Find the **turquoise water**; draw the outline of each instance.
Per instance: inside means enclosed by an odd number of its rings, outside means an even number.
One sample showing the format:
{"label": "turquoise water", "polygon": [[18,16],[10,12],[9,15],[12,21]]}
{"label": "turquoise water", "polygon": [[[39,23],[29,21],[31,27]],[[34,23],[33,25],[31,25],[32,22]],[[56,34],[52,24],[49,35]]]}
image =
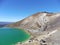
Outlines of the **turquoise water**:
{"label": "turquoise water", "polygon": [[9,45],[16,44],[18,42],[22,42],[26,40],[31,36],[24,31],[25,30],[14,28],[0,28],[0,45]]}

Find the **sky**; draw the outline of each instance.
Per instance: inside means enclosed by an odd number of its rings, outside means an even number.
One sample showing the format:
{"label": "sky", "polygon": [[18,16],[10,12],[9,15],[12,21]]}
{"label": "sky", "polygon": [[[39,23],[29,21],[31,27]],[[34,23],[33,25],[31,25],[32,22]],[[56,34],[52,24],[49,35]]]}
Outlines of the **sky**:
{"label": "sky", "polygon": [[15,22],[23,19],[29,16],[38,12],[44,12],[42,11],[53,12],[60,12],[60,0],[0,0],[0,22]]}

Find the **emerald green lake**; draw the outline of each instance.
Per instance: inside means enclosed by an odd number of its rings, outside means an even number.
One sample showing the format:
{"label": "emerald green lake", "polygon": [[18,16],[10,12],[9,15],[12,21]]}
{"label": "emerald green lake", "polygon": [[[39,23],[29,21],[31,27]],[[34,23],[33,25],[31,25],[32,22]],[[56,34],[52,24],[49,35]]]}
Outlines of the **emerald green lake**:
{"label": "emerald green lake", "polygon": [[29,39],[30,35],[23,30],[22,29],[12,28],[0,28],[0,45],[12,45],[18,43],[16,42],[21,42],[25,41]]}

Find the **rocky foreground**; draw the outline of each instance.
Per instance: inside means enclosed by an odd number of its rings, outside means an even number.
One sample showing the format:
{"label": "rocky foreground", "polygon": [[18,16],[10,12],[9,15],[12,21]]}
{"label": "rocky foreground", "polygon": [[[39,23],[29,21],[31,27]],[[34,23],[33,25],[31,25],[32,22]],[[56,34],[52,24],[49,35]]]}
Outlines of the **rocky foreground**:
{"label": "rocky foreground", "polygon": [[60,13],[54,13],[42,12],[38,12],[40,13],[33,14],[33,15],[26,18],[22,20],[12,24],[8,25],[5,26],[10,27],[21,28],[25,30],[31,34],[31,38],[27,41],[25,43],[21,43],[19,42],[15,45],[60,45]]}

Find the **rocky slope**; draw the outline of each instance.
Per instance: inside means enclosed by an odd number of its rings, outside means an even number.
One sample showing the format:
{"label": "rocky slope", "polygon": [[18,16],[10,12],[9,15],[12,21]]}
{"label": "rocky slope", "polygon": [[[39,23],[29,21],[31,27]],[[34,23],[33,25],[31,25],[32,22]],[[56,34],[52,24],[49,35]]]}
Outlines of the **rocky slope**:
{"label": "rocky slope", "polygon": [[[32,15],[32,16],[30,16],[22,20],[15,23],[9,25],[6,25],[7,27],[15,27],[15,28],[21,28],[24,29],[30,33],[33,39],[32,40],[34,40],[34,42],[31,43],[22,44],[22,45],[29,45],[30,44],[30,45],[60,45],[60,37],[59,34],[60,34],[60,31],[59,30],[60,30],[60,13],[48,13],[48,12],[40,12]],[[54,32],[55,30],[57,30],[57,32]],[[43,39],[42,42],[41,39]],[[39,38],[39,36],[41,37]],[[37,42],[36,42],[37,39]],[[53,33],[54,32],[54,34]],[[48,37],[46,38],[46,37]],[[45,43],[46,42],[46,44]],[[52,31],[53,31],[53,32]],[[52,32],[52,33],[51,32]],[[38,38],[37,37],[38,37]]]}

